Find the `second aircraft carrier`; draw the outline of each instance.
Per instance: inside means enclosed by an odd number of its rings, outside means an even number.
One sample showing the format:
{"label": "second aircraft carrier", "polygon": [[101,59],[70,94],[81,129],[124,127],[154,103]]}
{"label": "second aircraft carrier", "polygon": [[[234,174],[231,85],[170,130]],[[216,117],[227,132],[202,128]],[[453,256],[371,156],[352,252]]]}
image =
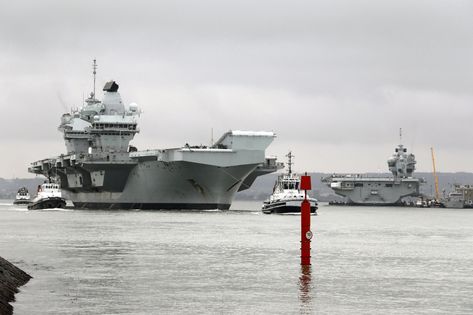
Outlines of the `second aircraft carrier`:
{"label": "second aircraft carrier", "polygon": [[375,206],[388,205],[398,205],[402,204],[402,198],[410,196],[419,196],[420,185],[425,181],[423,179],[413,177],[416,162],[414,154],[408,154],[406,149],[401,143],[395,150],[395,152],[387,161],[389,169],[394,176],[376,176],[361,174],[334,174],[321,179],[325,183],[337,194],[346,198],[346,205],[371,205]]}

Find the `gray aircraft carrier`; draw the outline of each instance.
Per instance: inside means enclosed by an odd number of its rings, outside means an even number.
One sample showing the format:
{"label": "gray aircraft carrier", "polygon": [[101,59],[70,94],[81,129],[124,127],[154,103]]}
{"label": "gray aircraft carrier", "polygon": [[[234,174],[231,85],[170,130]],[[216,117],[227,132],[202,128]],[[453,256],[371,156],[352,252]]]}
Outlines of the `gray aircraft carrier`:
{"label": "gray aircraft carrier", "polygon": [[95,97],[95,81],[96,65],[94,60],[94,90],[80,109],[63,115],[58,129],[63,133],[67,152],[56,157],[35,161],[29,168],[30,172],[43,175],[58,183],[76,208],[94,209],[229,209],[236,192],[249,188],[258,176],[273,172],[282,167],[274,158],[265,158],[265,151],[275,137],[274,132],[230,131],[224,134],[218,141],[207,147],[186,145],[176,148],[139,151],[129,144],[139,130],[137,122],[141,112],[136,104],[124,105],[118,91],[119,85],[113,81],[108,82],[103,89],[104,93],[102,102]]}
{"label": "gray aircraft carrier", "polygon": [[414,154],[407,154],[407,150],[401,143],[395,150],[395,152],[387,161],[389,169],[393,175],[392,177],[379,177],[362,174],[333,174],[322,179],[323,182],[333,189],[336,194],[346,197],[346,204],[351,205],[371,205],[375,206],[386,205],[398,205],[402,204],[402,198],[409,196],[419,196],[419,191],[420,185],[425,180],[412,177],[416,163]]}

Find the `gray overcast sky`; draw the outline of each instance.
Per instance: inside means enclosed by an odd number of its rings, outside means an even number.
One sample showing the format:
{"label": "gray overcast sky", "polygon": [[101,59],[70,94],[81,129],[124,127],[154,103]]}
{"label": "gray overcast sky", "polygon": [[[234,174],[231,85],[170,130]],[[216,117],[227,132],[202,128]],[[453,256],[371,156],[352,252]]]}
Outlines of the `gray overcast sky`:
{"label": "gray overcast sky", "polygon": [[398,131],[401,126],[404,131],[403,141],[418,159],[418,170],[431,171],[430,147],[435,146],[439,171],[473,171],[473,127],[473,1],[375,1],[293,1],[208,1],[10,1],[0,0],[0,143],[2,148],[0,177],[25,177],[30,162],[65,152],[62,136],[57,130],[61,113],[79,105],[92,88],[91,59],[98,59],[98,87],[111,78],[117,80],[125,103],[137,102],[144,112],[140,120],[141,131],[133,142],[140,149],[175,147],[185,143],[208,144],[213,126],[215,138],[228,129],[273,130],[279,136],[266,152],[282,159],[290,148],[296,156],[296,171],[350,172],[387,171],[386,160],[399,141]]}

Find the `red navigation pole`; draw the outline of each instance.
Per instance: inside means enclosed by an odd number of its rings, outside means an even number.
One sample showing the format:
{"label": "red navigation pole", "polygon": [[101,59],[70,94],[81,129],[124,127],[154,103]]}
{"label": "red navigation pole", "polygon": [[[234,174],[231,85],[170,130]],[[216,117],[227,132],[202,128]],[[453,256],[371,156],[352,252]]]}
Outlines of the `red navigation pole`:
{"label": "red navigation pole", "polygon": [[307,190],[311,190],[311,179],[306,172],[306,176],[301,176],[301,189],[305,191],[305,195],[304,199],[301,204],[301,265],[306,265],[307,266],[311,265],[310,260],[310,246],[312,235],[310,228],[310,222],[311,216],[310,207],[310,203],[307,199]]}

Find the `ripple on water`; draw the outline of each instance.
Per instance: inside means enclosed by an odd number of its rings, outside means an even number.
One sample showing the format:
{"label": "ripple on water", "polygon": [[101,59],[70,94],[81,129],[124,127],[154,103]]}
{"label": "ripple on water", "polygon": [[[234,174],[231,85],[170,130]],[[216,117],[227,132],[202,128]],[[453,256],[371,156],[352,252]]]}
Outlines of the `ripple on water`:
{"label": "ripple on water", "polygon": [[[306,270],[299,266],[300,230],[300,217],[264,215],[259,211],[166,211],[162,212],[144,211],[53,211],[29,212],[0,210],[0,252],[35,277],[17,294],[16,314],[131,313],[135,314],[164,313],[214,313],[327,314],[421,314],[442,313],[473,314],[473,274],[470,269],[473,264],[473,241],[472,212],[456,212],[452,218],[448,211],[422,212],[398,211],[394,209],[360,210],[334,207],[320,210],[319,216],[313,217],[312,267]],[[260,203],[254,203],[254,209],[259,209]]]}

